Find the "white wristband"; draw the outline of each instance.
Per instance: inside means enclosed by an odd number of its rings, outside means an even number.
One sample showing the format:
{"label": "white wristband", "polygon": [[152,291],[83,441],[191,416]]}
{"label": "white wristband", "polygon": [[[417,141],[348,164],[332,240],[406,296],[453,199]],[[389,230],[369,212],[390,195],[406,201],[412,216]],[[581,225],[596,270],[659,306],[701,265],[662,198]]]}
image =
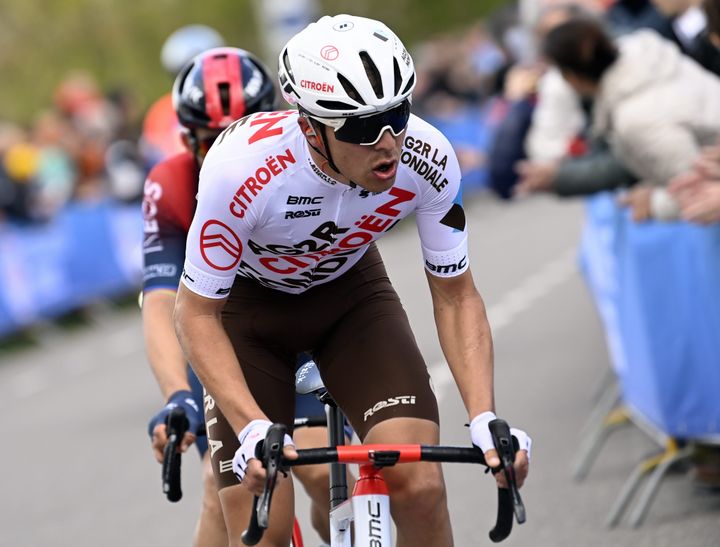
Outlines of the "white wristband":
{"label": "white wristband", "polygon": [[498,417],[492,411],[486,411],[473,418],[470,424],[470,428],[471,438],[474,445],[479,447],[483,453],[495,449],[491,433],[489,429],[489,423]]}

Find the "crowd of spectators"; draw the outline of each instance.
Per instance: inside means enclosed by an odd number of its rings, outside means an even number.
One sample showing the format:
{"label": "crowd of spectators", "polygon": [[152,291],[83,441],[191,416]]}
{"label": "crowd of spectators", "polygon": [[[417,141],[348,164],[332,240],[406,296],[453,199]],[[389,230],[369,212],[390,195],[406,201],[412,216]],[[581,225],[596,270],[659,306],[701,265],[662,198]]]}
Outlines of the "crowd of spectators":
{"label": "crowd of spectators", "polygon": [[720,3],[716,0],[671,0],[596,2],[590,0],[561,3],[539,0],[534,16],[526,25],[532,29],[537,55],[535,62],[514,64],[505,77],[504,96],[509,103],[508,114],[500,123],[490,157],[491,186],[504,199],[549,191],[561,196],[585,196],[601,191],[628,187],[619,202],[631,208],[635,221],[683,219],[703,223],[719,221],[720,97]]}
{"label": "crowd of spectators", "polygon": [[[720,0],[698,0],[564,1],[541,0],[524,3],[534,8],[526,11],[524,23],[531,32],[536,53],[506,69],[502,94],[507,112],[497,126],[489,157],[490,186],[502,199],[518,199],[542,192],[565,197],[586,196],[609,190],[616,191],[618,206],[627,207],[634,223],[684,221],[700,225],[720,223]],[[692,470],[697,481],[705,486],[720,487],[720,451],[716,445],[698,445]],[[705,255],[696,260],[717,261],[717,256]],[[658,326],[664,319],[656,316],[653,320]]]}
{"label": "crowd of spectators", "polygon": [[50,106],[37,114],[28,127],[8,122],[0,124],[0,221],[8,219],[21,222],[41,222],[52,218],[55,213],[71,201],[87,201],[109,196],[122,200],[136,200],[141,194],[144,175],[142,163],[137,152],[137,121],[139,113],[130,95],[121,89],[104,94],[90,73],[75,71],[67,75],[55,89]]}

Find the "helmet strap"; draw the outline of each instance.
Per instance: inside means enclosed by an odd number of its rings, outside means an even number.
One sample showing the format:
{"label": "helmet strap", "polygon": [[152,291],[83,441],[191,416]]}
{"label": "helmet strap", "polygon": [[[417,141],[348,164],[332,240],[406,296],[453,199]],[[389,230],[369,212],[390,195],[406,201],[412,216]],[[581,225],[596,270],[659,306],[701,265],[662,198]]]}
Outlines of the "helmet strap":
{"label": "helmet strap", "polygon": [[308,121],[313,125],[319,135],[326,153],[324,153],[314,146],[308,143],[309,146],[324,158],[325,158],[330,168],[348,180],[348,183],[351,188],[357,188],[356,184],[342,173],[336,165],[332,157],[326,133],[327,129],[325,125],[319,122],[315,122],[312,118],[308,117]]}

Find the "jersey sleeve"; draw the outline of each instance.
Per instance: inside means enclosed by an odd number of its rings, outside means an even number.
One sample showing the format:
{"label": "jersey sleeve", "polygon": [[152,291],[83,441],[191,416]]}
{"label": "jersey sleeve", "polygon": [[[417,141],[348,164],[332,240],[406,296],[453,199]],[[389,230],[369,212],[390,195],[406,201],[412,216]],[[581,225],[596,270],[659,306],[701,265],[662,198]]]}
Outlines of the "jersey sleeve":
{"label": "jersey sleeve", "polygon": [[[177,290],[185,254],[186,228],[190,211],[182,213],[177,203],[177,186],[182,186],[182,182],[173,180],[172,171],[164,164],[159,164],[149,174],[144,184],[143,214],[143,292],[159,289]],[[171,191],[174,185],[175,192]]]}
{"label": "jersey sleeve", "polygon": [[417,211],[416,220],[420,237],[425,268],[433,275],[440,277],[455,277],[468,269],[467,225],[462,203],[461,186],[461,174],[456,155],[450,144],[444,136],[440,135],[437,157],[442,168],[438,178],[439,184],[428,186]]}
{"label": "jersey sleeve", "polygon": [[189,230],[186,246],[186,256],[181,281],[187,288],[199,295],[215,299],[225,298],[230,291],[243,253],[243,248],[250,231],[250,213],[241,206],[242,201],[235,198],[236,187],[229,183],[234,177],[229,173],[233,167],[226,162],[212,166],[204,165],[201,171],[196,212]]}

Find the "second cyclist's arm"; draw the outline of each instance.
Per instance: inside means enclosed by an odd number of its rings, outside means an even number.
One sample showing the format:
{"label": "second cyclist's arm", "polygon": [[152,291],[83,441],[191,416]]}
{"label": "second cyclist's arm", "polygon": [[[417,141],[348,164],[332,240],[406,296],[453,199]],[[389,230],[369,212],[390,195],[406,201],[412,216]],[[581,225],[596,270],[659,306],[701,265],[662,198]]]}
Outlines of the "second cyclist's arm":
{"label": "second cyclist's arm", "polygon": [[175,303],[176,291],[169,289],[156,289],[144,293],[142,309],[144,336],[149,363],[165,400],[178,391],[183,390],[187,391],[191,390],[187,377],[187,364],[182,350],[176,336],[173,323],[173,311]]}
{"label": "second cyclist's arm", "polygon": [[493,360],[493,349],[492,338],[484,303],[474,284],[470,268],[456,277],[437,277],[426,271],[432,297],[435,320],[441,346],[458,387],[470,419],[486,411],[494,411]]}
{"label": "second cyclist's arm", "polygon": [[193,364],[193,368],[206,390],[211,394],[236,433],[242,430],[247,423],[255,419],[267,419],[251,395],[232,345],[221,322],[221,312],[226,299],[214,299],[200,296],[180,283],[174,314],[177,336],[188,360]]}

